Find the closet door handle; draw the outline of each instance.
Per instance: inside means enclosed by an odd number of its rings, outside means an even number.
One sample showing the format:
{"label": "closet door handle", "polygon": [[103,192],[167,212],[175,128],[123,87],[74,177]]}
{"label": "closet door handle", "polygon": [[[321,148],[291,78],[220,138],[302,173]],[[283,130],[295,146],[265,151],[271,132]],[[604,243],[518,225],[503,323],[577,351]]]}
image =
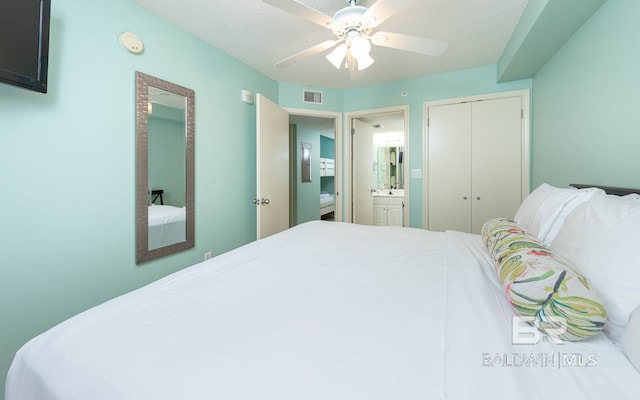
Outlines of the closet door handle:
{"label": "closet door handle", "polygon": [[463,200],[467,200],[468,198],[468,196],[463,196]]}
{"label": "closet door handle", "polygon": [[479,197],[476,197],[476,200],[481,200],[481,197],[477,196]]}

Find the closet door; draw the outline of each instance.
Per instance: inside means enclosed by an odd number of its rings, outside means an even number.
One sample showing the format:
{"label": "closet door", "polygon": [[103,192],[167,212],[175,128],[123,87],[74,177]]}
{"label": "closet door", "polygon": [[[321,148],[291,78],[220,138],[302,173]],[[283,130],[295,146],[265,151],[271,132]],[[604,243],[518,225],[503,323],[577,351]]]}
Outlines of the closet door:
{"label": "closet door", "polygon": [[449,229],[465,232],[471,232],[471,102],[429,107],[428,162],[428,212],[429,230],[442,231]]}
{"label": "closet door", "polygon": [[480,233],[482,225],[491,218],[500,217],[513,218],[517,209],[521,202],[522,156],[522,119],[521,114],[522,106],[520,97],[506,98],[480,101],[472,103],[471,126],[472,131],[471,140],[472,163],[471,168],[472,196],[472,220],[471,233]]}

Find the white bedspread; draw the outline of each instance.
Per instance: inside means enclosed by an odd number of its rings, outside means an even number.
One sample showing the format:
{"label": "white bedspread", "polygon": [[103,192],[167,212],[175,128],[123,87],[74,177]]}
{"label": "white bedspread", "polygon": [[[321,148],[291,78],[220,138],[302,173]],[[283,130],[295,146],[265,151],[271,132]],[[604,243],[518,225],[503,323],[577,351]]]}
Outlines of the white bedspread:
{"label": "white bedspread", "polygon": [[321,207],[333,204],[335,203],[335,200],[334,195],[326,193],[321,193],[320,196],[320,201]]}
{"label": "white bedspread", "polygon": [[148,242],[149,250],[155,249],[173,244],[182,242],[186,240],[186,215],[184,207],[177,207],[166,205],[150,205],[148,208],[148,224],[149,228],[148,235]]}
{"label": "white bedspread", "polygon": [[321,216],[335,211],[335,199],[334,195],[326,193],[321,193],[320,196],[320,214]]}
{"label": "white bedspread", "polygon": [[[489,261],[478,236],[452,232],[438,233],[409,228],[364,226],[315,221],[261,240],[179,272],[78,315],[30,341],[17,354],[7,379],[6,400],[92,400],[231,399],[235,400],[474,399],[632,399],[640,392],[640,376],[618,349],[602,335],[585,343],[557,345],[546,342],[535,345],[511,345],[511,310],[494,278]],[[597,354],[597,365],[577,367],[489,365],[487,357],[518,352],[537,353]]]}

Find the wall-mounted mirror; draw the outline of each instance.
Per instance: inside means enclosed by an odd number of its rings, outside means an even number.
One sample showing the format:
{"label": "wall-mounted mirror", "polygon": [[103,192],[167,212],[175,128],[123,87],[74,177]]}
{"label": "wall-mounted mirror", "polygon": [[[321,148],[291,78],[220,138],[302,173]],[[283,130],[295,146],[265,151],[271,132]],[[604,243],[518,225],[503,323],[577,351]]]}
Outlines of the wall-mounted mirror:
{"label": "wall-mounted mirror", "polygon": [[404,132],[391,132],[387,133],[379,133],[373,135],[374,162],[374,174],[375,188],[380,189],[404,189],[404,184],[403,180],[404,172]]}
{"label": "wall-mounted mirror", "polygon": [[140,263],[180,251],[194,246],[194,141],[195,137],[194,100],[194,91],[161,79],[137,72],[136,77],[136,263]]}

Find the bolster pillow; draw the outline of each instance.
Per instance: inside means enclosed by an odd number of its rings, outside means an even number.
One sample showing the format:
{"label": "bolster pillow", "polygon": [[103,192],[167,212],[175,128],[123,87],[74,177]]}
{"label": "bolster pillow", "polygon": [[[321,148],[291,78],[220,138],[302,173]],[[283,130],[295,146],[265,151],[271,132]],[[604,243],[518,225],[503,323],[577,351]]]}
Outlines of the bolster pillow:
{"label": "bolster pillow", "polygon": [[603,329],[607,318],[606,310],[602,305],[602,298],[586,278],[568,262],[515,222],[502,218],[496,218],[486,222],[482,229],[482,237],[494,264],[498,278],[505,290],[508,300],[517,312],[524,316],[533,317],[533,324],[541,331],[560,340],[575,341],[586,339]]}

